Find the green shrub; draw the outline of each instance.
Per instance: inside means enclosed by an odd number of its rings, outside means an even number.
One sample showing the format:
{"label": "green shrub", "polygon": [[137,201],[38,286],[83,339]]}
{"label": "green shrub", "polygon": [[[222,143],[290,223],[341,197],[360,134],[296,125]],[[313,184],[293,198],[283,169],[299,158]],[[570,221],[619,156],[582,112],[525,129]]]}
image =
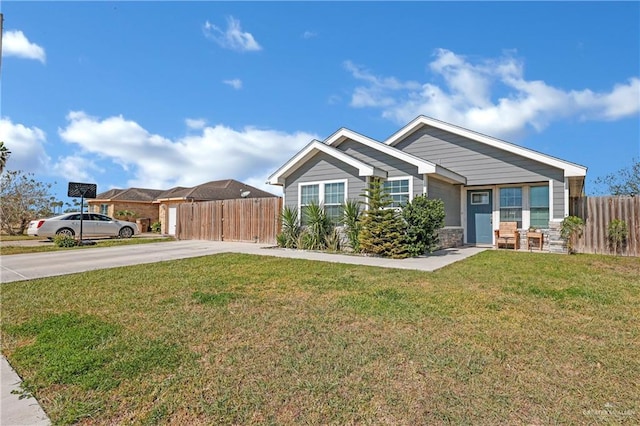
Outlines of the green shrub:
{"label": "green shrub", "polygon": [[160,233],[161,231],[161,223],[158,221],[155,222],[151,224],[151,228],[152,232],[156,233]]}
{"label": "green shrub", "polygon": [[584,221],[580,217],[574,216],[567,216],[562,222],[560,231],[561,237],[566,241],[568,253],[571,254],[574,252],[573,242],[574,238],[578,238],[582,235],[583,231]]}
{"label": "green shrub", "polygon": [[78,243],[74,237],[66,235],[56,235],[53,240],[55,246],[58,247],[74,247],[79,244]]}
{"label": "green shrub", "polygon": [[628,236],[628,230],[627,223],[624,221],[619,219],[615,219],[610,222],[608,229],[608,237],[610,244],[613,248],[614,254],[618,254],[619,249],[623,247],[627,240]]}
{"label": "green shrub", "polygon": [[443,200],[437,199],[428,199],[425,195],[415,196],[413,200],[403,207],[402,215],[407,223],[406,238],[407,250],[411,256],[418,256],[428,252],[430,253],[437,248],[438,240],[438,230],[444,226],[445,213]]}

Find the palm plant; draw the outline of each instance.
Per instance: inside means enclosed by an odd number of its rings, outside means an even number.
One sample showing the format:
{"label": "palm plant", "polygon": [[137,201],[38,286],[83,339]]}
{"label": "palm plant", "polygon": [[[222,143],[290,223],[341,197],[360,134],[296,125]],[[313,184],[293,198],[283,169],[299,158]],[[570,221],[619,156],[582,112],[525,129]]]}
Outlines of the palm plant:
{"label": "palm plant", "polygon": [[304,211],[305,227],[303,239],[303,248],[309,250],[322,250],[326,248],[326,238],[333,229],[333,225],[325,213],[323,207],[316,203],[312,203],[304,207]]}
{"label": "palm plant", "polygon": [[299,217],[297,208],[288,206],[285,206],[280,215],[282,226],[282,232],[277,237],[278,245],[285,248],[297,248],[301,230],[299,222]]}
{"label": "palm plant", "polygon": [[351,199],[345,202],[343,206],[344,218],[345,234],[348,242],[351,248],[355,253],[360,252],[360,248],[359,235],[362,228],[361,217],[362,215],[361,202]]}

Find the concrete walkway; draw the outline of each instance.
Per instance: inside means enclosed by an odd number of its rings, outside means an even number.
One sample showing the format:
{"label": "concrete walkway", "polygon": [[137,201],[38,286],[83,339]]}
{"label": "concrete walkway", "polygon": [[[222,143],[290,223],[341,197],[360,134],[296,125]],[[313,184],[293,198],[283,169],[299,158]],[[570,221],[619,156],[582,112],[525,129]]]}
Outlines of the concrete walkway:
{"label": "concrete walkway", "polygon": [[[407,259],[394,259],[275,248],[271,246],[249,243],[202,241],[178,241],[149,244],[111,247],[5,256],[2,257],[1,274],[1,283],[6,283],[108,268],[225,253],[238,253],[312,260],[317,261],[425,271],[433,271],[469,257],[487,249],[486,247],[465,247],[441,250],[426,256]],[[49,425],[50,421],[35,398],[19,399],[19,395],[11,392],[19,391],[21,380],[4,357],[0,355],[1,378],[0,425]]]}

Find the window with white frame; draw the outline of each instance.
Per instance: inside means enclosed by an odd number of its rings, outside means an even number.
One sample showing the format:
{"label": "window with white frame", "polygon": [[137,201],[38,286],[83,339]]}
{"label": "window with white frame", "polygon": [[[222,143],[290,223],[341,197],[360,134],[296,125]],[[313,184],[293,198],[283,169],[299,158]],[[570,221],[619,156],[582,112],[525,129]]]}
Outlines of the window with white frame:
{"label": "window with white frame", "polygon": [[403,206],[409,202],[411,197],[410,186],[410,178],[391,178],[384,182],[383,186],[385,191],[390,197],[392,202],[390,207],[395,208],[399,208]]}
{"label": "window with white frame", "polygon": [[529,188],[530,214],[530,226],[538,228],[548,228],[550,215],[549,212],[549,186],[535,186]]}
{"label": "window with white frame", "polygon": [[334,224],[341,224],[343,220],[343,204],[346,200],[346,181],[330,181],[305,184],[300,184],[300,222],[304,225],[306,221],[306,210],[309,205],[313,204],[318,205],[322,205],[327,216]]}
{"label": "window with white frame", "polygon": [[109,205],[107,204],[101,204],[99,213],[103,214],[104,215],[108,215],[108,209]]}
{"label": "window with white frame", "polygon": [[500,222],[517,222],[517,227],[522,227],[522,187],[507,187],[505,188],[500,188]]}

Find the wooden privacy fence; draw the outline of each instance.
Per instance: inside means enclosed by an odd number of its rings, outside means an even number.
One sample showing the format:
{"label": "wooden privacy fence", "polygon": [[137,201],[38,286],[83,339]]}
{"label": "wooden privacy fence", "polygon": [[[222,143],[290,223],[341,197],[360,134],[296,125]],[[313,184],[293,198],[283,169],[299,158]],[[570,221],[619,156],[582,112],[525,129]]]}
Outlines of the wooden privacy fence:
{"label": "wooden privacy fence", "polygon": [[572,200],[572,214],[584,219],[585,225],[583,234],[574,245],[575,250],[580,253],[615,254],[609,241],[608,234],[609,224],[615,219],[626,222],[628,230],[627,241],[617,253],[628,256],[640,256],[640,197],[606,196],[608,197],[585,197]]}
{"label": "wooden privacy fence", "polygon": [[281,228],[279,217],[282,206],[282,198],[249,198],[245,199],[224,200],[180,204],[177,209],[176,235],[177,239],[186,240],[192,239],[201,240],[251,242],[270,244],[276,244],[276,237]]}

